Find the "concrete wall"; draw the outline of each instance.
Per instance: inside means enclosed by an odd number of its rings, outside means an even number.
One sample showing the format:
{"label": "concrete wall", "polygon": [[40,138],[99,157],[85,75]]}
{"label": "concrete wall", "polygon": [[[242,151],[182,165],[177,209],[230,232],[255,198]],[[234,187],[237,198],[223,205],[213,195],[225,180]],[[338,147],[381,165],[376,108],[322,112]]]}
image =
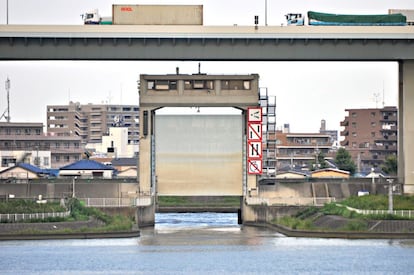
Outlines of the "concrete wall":
{"label": "concrete wall", "polygon": [[239,115],[157,115],[155,121],[155,137],[157,191],[157,195],[220,196],[242,196],[243,169],[242,165],[243,145],[242,138],[243,134],[242,120],[243,116]]}
{"label": "concrete wall", "polygon": [[[15,195],[16,198],[37,198],[40,194],[44,198],[55,198],[72,197],[72,182],[56,183],[50,183],[30,182],[28,183],[0,183],[0,196],[5,196],[11,194]],[[118,182],[85,182],[75,183],[75,193],[77,198],[107,198],[130,197],[135,197],[137,192],[137,183],[127,183],[120,181]]]}

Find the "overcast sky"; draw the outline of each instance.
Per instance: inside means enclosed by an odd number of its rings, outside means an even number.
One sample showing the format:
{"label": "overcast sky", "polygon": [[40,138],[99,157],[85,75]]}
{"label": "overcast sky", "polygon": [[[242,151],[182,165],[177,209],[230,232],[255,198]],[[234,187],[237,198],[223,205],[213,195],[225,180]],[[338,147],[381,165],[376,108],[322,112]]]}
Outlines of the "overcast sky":
{"label": "overcast sky", "polygon": [[[260,75],[260,86],[267,88],[270,95],[276,96],[276,111],[278,128],[289,122],[292,132],[318,132],[321,120],[326,119],[328,129],[341,129],[339,124],[345,117],[347,108],[371,108],[397,105],[398,77],[398,64],[391,62],[351,62],[210,62],[201,62],[201,72],[211,74],[247,74],[256,73]],[[46,105],[65,104],[71,101],[86,103],[138,104],[137,80],[140,74],[168,74],[175,73],[175,68],[180,66],[180,73],[198,73],[198,62],[132,62],[74,61],[12,62],[0,62],[0,115],[6,108],[6,93],[4,83],[8,77],[11,81],[10,98],[11,119],[15,122],[46,122]],[[204,25],[252,25],[254,16],[259,14],[259,24],[265,24],[265,1],[229,0],[171,1],[161,0],[157,1],[57,0],[8,0],[8,24],[82,24],[81,14],[89,10],[98,8],[102,16],[111,15],[111,4],[202,4],[204,8]],[[301,0],[291,1],[267,0],[267,25],[285,25],[285,14],[291,12],[300,12],[305,14],[308,10],[338,13],[381,14],[387,13],[389,9],[414,9],[414,0]],[[0,0],[0,24],[6,24],[6,0]]]}

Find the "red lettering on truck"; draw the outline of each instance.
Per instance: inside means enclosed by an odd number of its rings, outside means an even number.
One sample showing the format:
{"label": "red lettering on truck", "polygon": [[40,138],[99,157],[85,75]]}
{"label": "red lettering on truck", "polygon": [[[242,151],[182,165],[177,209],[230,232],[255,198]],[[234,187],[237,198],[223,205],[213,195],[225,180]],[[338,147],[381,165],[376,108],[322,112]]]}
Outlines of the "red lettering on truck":
{"label": "red lettering on truck", "polygon": [[121,7],[121,11],[128,12],[129,12],[133,11],[132,7]]}

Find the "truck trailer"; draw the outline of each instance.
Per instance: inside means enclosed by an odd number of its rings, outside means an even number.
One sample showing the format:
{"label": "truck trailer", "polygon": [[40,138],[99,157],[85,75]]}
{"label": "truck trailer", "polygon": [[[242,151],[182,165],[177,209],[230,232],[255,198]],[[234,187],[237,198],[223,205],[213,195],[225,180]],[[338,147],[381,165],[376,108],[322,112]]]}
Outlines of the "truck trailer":
{"label": "truck trailer", "polygon": [[[393,13],[389,12],[389,14],[365,15],[337,14],[316,12],[312,11],[307,12],[308,25],[313,26],[402,26],[407,25],[407,16],[402,13],[397,12]],[[287,25],[294,25],[298,26],[303,25],[305,20],[302,14],[294,13],[290,13],[286,15]]]}
{"label": "truck trailer", "polygon": [[203,25],[203,5],[112,5],[112,17],[101,17],[97,9],[86,13],[83,16],[84,24],[89,25],[89,24],[106,25],[110,24],[117,25]]}

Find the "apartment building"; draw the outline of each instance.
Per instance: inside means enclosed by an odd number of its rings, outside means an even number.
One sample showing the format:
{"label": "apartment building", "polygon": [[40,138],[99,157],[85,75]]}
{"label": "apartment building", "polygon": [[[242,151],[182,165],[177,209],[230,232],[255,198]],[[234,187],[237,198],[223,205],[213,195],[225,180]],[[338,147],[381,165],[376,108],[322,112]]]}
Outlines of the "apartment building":
{"label": "apartment building", "polygon": [[102,135],[109,135],[109,127],[119,126],[128,128],[128,144],[139,144],[139,109],[138,105],[122,105],[100,104],[89,104],[83,105],[78,102],[69,102],[69,105],[47,105],[47,133],[53,133],[57,136],[69,136],[73,135],[81,137],[82,143],[102,143]]}
{"label": "apartment building", "polygon": [[276,155],[277,163],[277,169],[287,170],[297,170],[301,169],[308,170],[313,169],[312,165],[317,164],[317,157],[319,154],[323,154],[326,160],[333,160],[335,156],[335,153],[333,149],[333,142],[331,134],[315,133],[294,133],[286,132],[286,128],[285,131],[278,130],[276,131],[277,143],[276,147],[277,149]]}
{"label": "apartment building", "polygon": [[43,123],[0,122],[0,153],[1,167],[9,167],[21,163],[28,163],[43,168],[58,168],[76,161],[80,160],[84,151],[80,137],[74,136],[59,136],[43,134]]}
{"label": "apartment building", "polygon": [[368,172],[373,168],[380,167],[388,155],[397,155],[398,127],[398,116],[397,107],[390,106],[382,108],[362,109],[346,109],[347,115],[340,125],[345,128],[341,131],[341,135],[344,139],[341,144],[351,155],[358,168],[359,172]]}

